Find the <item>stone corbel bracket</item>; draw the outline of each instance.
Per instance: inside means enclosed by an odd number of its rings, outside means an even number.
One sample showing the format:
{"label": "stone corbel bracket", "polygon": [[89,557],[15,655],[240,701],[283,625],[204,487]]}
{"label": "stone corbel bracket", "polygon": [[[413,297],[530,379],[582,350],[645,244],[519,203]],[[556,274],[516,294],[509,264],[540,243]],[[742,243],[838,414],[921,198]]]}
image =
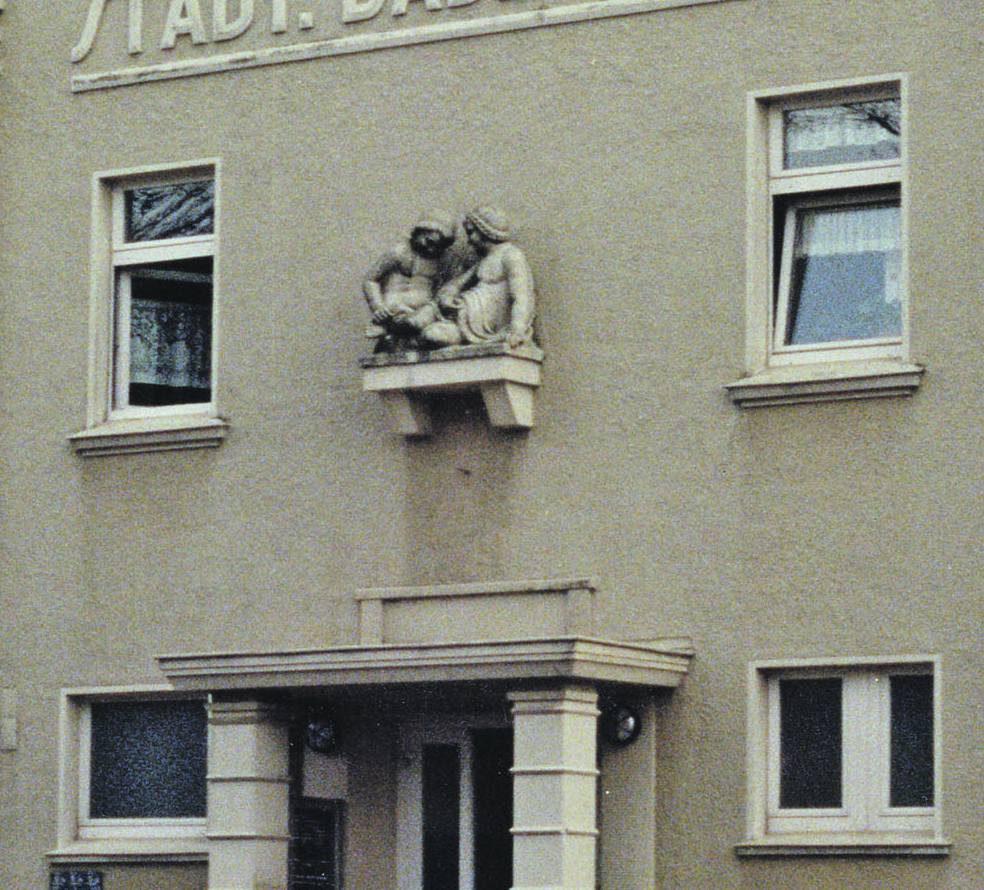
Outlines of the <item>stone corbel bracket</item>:
{"label": "stone corbel bracket", "polygon": [[450,347],[438,350],[374,355],[361,359],[364,391],[378,393],[389,409],[394,432],[406,436],[425,436],[433,432],[428,398],[438,392],[476,390],[480,392],[492,427],[507,429],[530,429],[533,425],[535,391],[539,385],[543,351],[530,343],[513,348],[503,343]]}

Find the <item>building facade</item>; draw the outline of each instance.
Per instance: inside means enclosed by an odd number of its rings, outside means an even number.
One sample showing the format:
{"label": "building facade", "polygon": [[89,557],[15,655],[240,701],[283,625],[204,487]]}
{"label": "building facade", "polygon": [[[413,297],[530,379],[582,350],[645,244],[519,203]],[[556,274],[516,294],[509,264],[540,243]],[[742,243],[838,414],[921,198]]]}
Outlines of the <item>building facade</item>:
{"label": "building facade", "polygon": [[[600,3],[508,0],[76,0],[47,7],[0,3],[0,339],[0,563],[3,645],[0,655],[0,890],[95,888],[102,890],[743,890],[763,887],[970,890],[984,872],[982,705],[981,316],[983,8],[960,0],[604,0]],[[403,328],[379,304],[389,287],[426,292]],[[465,321],[472,298],[504,311],[487,336]],[[419,231],[455,238],[438,262],[419,252]]]}

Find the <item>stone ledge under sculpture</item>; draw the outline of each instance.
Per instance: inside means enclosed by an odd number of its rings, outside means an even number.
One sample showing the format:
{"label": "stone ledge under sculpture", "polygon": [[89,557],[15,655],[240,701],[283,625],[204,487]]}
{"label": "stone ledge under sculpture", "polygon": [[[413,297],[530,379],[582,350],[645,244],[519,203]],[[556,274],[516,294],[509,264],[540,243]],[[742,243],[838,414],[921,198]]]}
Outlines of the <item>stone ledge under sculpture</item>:
{"label": "stone ledge under sculpture", "polygon": [[363,280],[363,293],[373,319],[366,333],[374,342],[373,355],[362,360],[364,390],[378,392],[391,408],[396,430],[405,435],[427,435],[431,430],[426,395],[444,390],[479,389],[493,426],[524,429],[532,426],[534,392],[540,381],[539,371],[543,356],[534,339],[535,295],[532,275],[523,252],[511,241],[511,224],[501,209],[485,204],[466,214],[461,225],[473,255],[467,258],[450,249],[455,241],[455,226],[448,216],[436,211],[420,217],[407,238],[381,257]]}

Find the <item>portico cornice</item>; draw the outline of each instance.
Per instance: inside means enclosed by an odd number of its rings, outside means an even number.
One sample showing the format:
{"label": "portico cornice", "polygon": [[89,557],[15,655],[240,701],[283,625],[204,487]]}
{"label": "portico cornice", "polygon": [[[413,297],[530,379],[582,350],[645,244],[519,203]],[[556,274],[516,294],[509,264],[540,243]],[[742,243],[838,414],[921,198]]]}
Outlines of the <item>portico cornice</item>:
{"label": "portico cornice", "polygon": [[687,670],[693,654],[689,641],[680,638],[629,642],[575,636],[534,639],[514,639],[461,643],[348,646],[321,649],[162,655],[157,658],[162,672],[177,689],[207,691],[309,687],[341,687],[400,684],[434,684],[482,681],[533,682],[547,681],[596,683],[645,687],[677,687]]}

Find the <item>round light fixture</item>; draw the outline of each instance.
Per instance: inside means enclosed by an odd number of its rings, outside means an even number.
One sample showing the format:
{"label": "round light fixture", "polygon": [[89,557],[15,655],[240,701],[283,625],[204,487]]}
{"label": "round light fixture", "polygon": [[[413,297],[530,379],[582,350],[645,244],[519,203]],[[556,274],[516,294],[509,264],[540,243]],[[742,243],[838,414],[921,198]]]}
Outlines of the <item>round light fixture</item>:
{"label": "round light fixture", "polygon": [[331,754],[338,746],[338,737],[334,721],[328,718],[317,718],[308,721],[305,728],[305,742],[308,748],[316,753]]}
{"label": "round light fixture", "polygon": [[608,740],[619,745],[626,745],[632,742],[638,737],[642,726],[641,719],[637,711],[629,707],[620,705],[609,709],[602,715],[602,731]]}

